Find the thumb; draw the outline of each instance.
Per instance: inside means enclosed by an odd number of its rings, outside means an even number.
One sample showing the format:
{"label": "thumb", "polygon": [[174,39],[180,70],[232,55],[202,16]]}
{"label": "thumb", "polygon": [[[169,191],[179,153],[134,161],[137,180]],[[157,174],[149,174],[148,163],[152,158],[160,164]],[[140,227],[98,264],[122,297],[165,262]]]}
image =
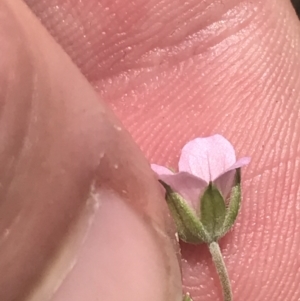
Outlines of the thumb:
{"label": "thumb", "polygon": [[96,94],[67,57],[42,28],[22,3],[18,1],[9,1],[0,3],[1,70],[0,81],[1,85],[0,156],[1,167],[0,178],[1,183],[0,196],[0,270],[5,272],[0,275],[0,301],[21,300],[94,300],[99,297],[111,300],[181,300],[180,273],[176,255],[176,246],[173,226],[166,213],[166,207],[160,195],[160,191],[147,163],[127,133],[112,114],[98,98]]}

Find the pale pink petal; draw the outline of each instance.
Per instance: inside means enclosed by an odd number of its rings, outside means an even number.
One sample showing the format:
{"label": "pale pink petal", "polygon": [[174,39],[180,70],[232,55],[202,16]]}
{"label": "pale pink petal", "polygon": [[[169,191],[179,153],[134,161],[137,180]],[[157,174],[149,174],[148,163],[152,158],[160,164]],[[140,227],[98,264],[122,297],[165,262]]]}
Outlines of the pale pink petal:
{"label": "pale pink petal", "polygon": [[245,157],[241,158],[237,161],[231,166],[226,170],[226,172],[230,170],[231,170],[235,169],[240,168],[249,164],[251,160],[251,158],[249,157]]}
{"label": "pale pink petal", "polygon": [[230,193],[233,186],[234,178],[236,170],[234,169],[226,172],[215,180],[213,182],[219,190],[224,198],[226,200]]}
{"label": "pale pink petal", "polygon": [[248,157],[244,157],[240,159],[225,171],[223,174],[213,181],[220,191],[225,199],[228,197],[233,186],[234,178],[235,174],[235,170],[244,166],[250,163],[250,158]]}
{"label": "pale pink petal", "polygon": [[179,171],[184,171],[192,174],[202,179],[207,182],[212,181],[216,179],[230,168],[234,164],[236,160],[235,152],[233,147],[230,142],[220,135],[215,135],[210,137],[202,138],[197,138],[189,142],[183,147],[181,155],[179,162]]}
{"label": "pale pink petal", "polygon": [[151,164],[151,168],[156,174],[161,175],[173,175],[174,173],[169,169],[163,166],[162,166],[155,164]]}
{"label": "pale pink petal", "polygon": [[188,173],[184,172],[180,172],[176,174],[170,174],[162,173],[158,174],[158,178],[164,182],[172,188],[175,192],[179,193],[194,210],[199,214],[200,206],[200,197],[203,191],[207,185],[207,183],[200,179]]}

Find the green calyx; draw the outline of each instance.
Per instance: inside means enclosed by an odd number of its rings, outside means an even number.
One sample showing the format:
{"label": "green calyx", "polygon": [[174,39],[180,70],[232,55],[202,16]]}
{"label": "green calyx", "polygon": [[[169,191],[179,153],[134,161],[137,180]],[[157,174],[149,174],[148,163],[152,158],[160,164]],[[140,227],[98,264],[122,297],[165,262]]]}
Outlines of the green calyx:
{"label": "green calyx", "polygon": [[210,183],[204,192],[201,198],[200,206],[200,210],[201,214],[200,219],[201,223],[209,234],[209,243],[218,239],[222,234],[222,230],[225,218],[226,213],[226,209],[225,202],[220,192],[215,186]]}
{"label": "green calyx", "polygon": [[198,216],[194,210],[188,204],[177,192],[173,191],[171,187],[162,181],[160,181],[166,190],[166,200],[177,228],[180,239],[186,242],[194,244],[205,243],[211,244],[210,243],[219,239],[227,233],[233,225],[237,217],[240,208],[241,198],[241,176],[240,169],[237,169],[234,184],[232,188],[228,205],[226,206],[224,198],[216,186],[211,183],[209,184],[200,198],[200,216]]}
{"label": "green calyx", "polygon": [[234,224],[240,209],[241,203],[241,171],[239,167],[237,170],[236,168],[235,180],[234,185],[231,191],[230,200],[228,206],[226,210],[226,214],[223,226],[222,232],[222,236],[224,236],[230,229]]}
{"label": "green calyx", "polygon": [[173,191],[171,187],[162,181],[160,180],[161,184],[163,185],[166,190],[166,200],[173,218],[175,222],[178,233],[180,239],[186,242],[196,244],[204,242],[208,242],[209,236],[199,219],[193,210],[181,196],[181,195]]}

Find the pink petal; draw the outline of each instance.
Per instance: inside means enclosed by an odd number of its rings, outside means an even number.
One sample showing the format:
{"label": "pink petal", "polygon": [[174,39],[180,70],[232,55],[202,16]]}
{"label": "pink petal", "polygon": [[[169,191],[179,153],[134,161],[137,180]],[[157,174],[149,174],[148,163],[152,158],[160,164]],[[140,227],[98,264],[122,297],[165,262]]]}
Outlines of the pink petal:
{"label": "pink petal", "polygon": [[202,194],[203,190],[207,187],[207,183],[200,179],[186,172],[181,172],[174,174],[166,172],[165,167],[159,168],[156,164],[153,169],[152,164],[151,167],[155,172],[158,171],[158,177],[172,188],[175,192],[179,193],[198,214],[200,210],[200,197]]}
{"label": "pink petal", "polygon": [[226,199],[229,195],[231,191],[233,184],[234,180],[235,172],[236,169],[244,166],[250,163],[250,158],[248,157],[244,157],[240,159],[230,167],[220,176],[216,179],[215,178],[214,183],[218,188],[221,192],[224,198]]}
{"label": "pink petal", "polygon": [[174,173],[169,169],[163,166],[162,166],[155,164],[151,164],[151,168],[154,172],[160,176],[161,175],[173,175]]}
{"label": "pink petal", "polygon": [[230,170],[231,170],[235,169],[240,168],[249,164],[251,160],[251,158],[249,157],[244,157],[239,159],[237,160],[239,161],[237,161],[231,166],[226,170],[226,172]]}
{"label": "pink petal", "polygon": [[230,142],[220,135],[214,135],[209,137],[203,138],[197,138],[189,142],[183,147],[181,155],[179,162],[179,171],[182,171],[190,173],[202,179],[207,182],[212,181],[216,179],[226,171],[235,163],[236,159],[235,152],[233,147]]}

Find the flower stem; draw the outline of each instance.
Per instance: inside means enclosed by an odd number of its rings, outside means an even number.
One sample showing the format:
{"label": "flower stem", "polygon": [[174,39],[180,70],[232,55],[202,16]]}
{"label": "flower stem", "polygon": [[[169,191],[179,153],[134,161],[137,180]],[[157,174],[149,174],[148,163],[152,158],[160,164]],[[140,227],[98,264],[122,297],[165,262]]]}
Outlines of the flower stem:
{"label": "flower stem", "polygon": [[209,249],[218,274],[222,286],[223,292],[224,301],[231,301],[233,300],[231,287],[229,278],[228,274],[223,258],[219,245],[217,242],[213,242],[209,244]]}

